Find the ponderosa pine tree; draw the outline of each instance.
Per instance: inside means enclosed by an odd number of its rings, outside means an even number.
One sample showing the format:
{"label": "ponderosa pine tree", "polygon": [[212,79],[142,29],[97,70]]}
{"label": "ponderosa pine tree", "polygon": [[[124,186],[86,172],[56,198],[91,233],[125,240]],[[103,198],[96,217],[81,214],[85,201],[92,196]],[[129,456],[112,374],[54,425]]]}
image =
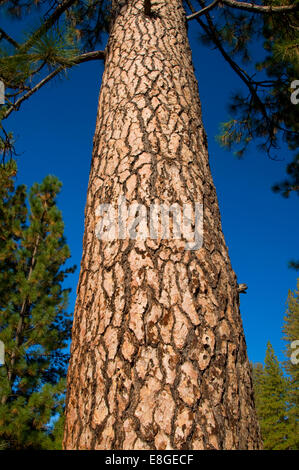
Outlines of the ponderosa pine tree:
{"label": "ponderosa pine tree", "polygon": [[299,366],[299,280],[298,278],[297,288],[294,292],[290,291],[288,298],[288,306],[284,320],[284,324],[283,328],[284,336],[283,338],[286,342],[286,350],[285,352],[288,360],[285,363],[285,370],[289,378],[288,387],[288,393],[287,397],[288,405],[289,434],[290,448],[298,450],[299,448]]}
{"label": "ponderosa pine tree", "polygon": [[[251,377],[239,308],[239,297],[236,276],[232,270],[221,228],[217,199],[209,167],[206,138],[201,119],[201,110],[186,31],[185,14],[181,0],[153,1],[150,14],[145,14],[143,0],[129,1],[120,10],[114,1],[115,16],[107,48],[99,105],[87,202],[83,255],[73,327],[71,357],[69,368],[64,447],[70,449],[260,449],[261,443],[254,407]],[[185,240],[160,239],[131,239],[126,235],[123,240],[102,241],[96,237],[97,205],[108,203],[116,207],[122,194],[128,203],[142,203],[148,210],[151,203],[158,202],[167,205],[201,202],[204,206],[204,240],[202,249],[185,251]]]}
{"label": "ponderosa pine tree", "polygon": [[[252,384],[239,308],[239,293],[235,274],[232,270],[221,228],[217,199],[209,167],[206,138],[201,119],[201,110],[186,31],[186,13],[182,0],[112,0],[109,41],[105,51],[94,51],[102,29],[99,19],[104,23],[107,2],[97,0],[85,3],[74,0],[62,0],[46,18],[41,27],[20,45],[2,29],[2,37],[15,52],[1,57],[2,77],[11,90],[0,117],[3,121],[28,98],[58,73],[75,64],[99,58],[105,58],[105,70],[101,89],[86,209],[84,248],[73,329],[72,355],[68,377],[68,391],[64,447],[70,449],[180,449],[254,449],[262,446],[254,408]],[[223,143],[247,143],[254,138],[264,138],[266,151],[275,146],[279,132],[288,135],[293,146],[298,136],[294,109],[287,106],[289,96],[288,81],[292,72],[272,49],[270,54],[277,66],[282,68],[283,90],[280,79],[258,82],[236,64],[235,57],[241,52],[246,60],[247,42],[242,39],[245,30],[249,42],[255,30],[270,40],[271,33],[266,16],[283,15],[284,35],[290,24],[296,36],[298,2],[270,0],[265,6],[231,0],[223,0],[207,6],[201,1],[202,10],[195,13],[190,1],[184,2],[192,12],[187,19],[198,21],[207,39],[218,49],[249,90],[249,100],[239,99],[232,112],[242,111],[242,118],[230,121],[224,129]],[[133,240],[128,237],[112,241],[99,240],[95,233],[99,220],[98,205],[108,203],[117,206],[119,195],[124,195],[127,203],[141,203],[147,210],[152,201],[164,204],[203,203],[203,247],[196,250],[184,250],[184,240]],[[47,33],[65,15],[65,24],[57,33],[58,39],[79,37],[79,49],[83,54],[77,56],[72,48],[61,49]],[[55,68],[50,74],[32,86],[41,71],[49,65]],[[23,11],[22,1],[7,1],[11,11]],[[284,52],[291,46],[296,55],[297,47],[292,38],[285,36]],[[288,112],[281,114],[281,102],[276,99],[281,89]],[[3,148],[9,150],[9,135],[4,133]],[[209,12],[213,7],[221,24],[212,19]]]}
{"label": "ponderosa pine tree", "polygon": [[61,418],[53,432],[49,426],[50,420],[63,414],[64,404],[66,365],[69,357],[65,352],[70,334],[71,319],[65,310],[67,305],[68,289],[63,289],[62,284],[67,275],[73,268],[61,269],[71,255],[63,234],[64,226],[61,213],[56,206],[56,198],[62,185],[55,176],[47,176],[41,184],[34,184],[30,192],[28,208],[26,187],[22,185],[15,188],[16,165],[13,160],[0,167],[0,340],[5,344],[5,363],[0,368],[0,446],[9,449],[47,449],[61,446],[60,438]]}

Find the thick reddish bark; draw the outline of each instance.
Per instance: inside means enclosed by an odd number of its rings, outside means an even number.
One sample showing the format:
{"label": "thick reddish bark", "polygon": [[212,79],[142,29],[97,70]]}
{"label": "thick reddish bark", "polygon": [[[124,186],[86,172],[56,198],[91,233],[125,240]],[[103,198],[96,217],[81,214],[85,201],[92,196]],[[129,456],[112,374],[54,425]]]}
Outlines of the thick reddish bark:
{"label": "thick reddish bark", "polygon": [[[71,359],[69,368],[64,447],[70,449],[257,449],[262,446],[254,405],[251,377],[239,308],[239,301],[236,277],[232,269],[222,232],[217,199],[209,167],[206,137],[201,118],[201,109],[186,31],[185,16],[181,0],[152,0],[152,17],[144,15],[144,0],[129,0],[116,16],[109,40],[100,96],[87,201],[83,255],[74,320]],[[99,240],[95,233],[99,218],[98,203],[116,203],[123,193],[128,203],[138,202],[147,207],[154,201],[167,204],[203,202],[204,218],[203,248],[186,251],[184,239],[128,239],[109,241]]]}

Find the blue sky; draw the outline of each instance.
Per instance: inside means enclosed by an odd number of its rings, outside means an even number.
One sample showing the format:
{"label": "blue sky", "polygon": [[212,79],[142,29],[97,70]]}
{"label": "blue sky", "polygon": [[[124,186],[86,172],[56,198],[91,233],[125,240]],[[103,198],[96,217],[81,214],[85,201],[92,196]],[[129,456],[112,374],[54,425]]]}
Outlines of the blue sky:
{"label": "blue sky", "polygon": [[[231,93],[242,88],[240,81],[218,53],[200,45],[197,39],[197,24],[193,23],[189,29],[190,39],[202,105],[204,123],[208,136],[211,169],[216,187],[222,218],[222,225],[232,264],[239,281],[248,283],[248,293],[241,296],[241,310],[250,360],[255,362],[264,360],[267,340],[271,341],[280,361],[283,357],[282,324],[288,290],[295,288],[299,274],[287,267],[288,260],[299,257],[298,242],[299,238],[298,197],[294,195],[286,200],[271,191],[271,185],[284,178],[286,162],[291,158],[287,148],[281,148],[278,154],[280,161],[272,161],[253,147],[243,160],[237,160],[233,154],[220,148],[215,138],[219,130],[219,123],[228,119],[227,104]],[[13,130],[17,139],[16,146],[19,155],[17,159],[19,168],[18,183],[24,183],[30,186],[36,181],[40,182],[46,174],[56,174],[64,184],[59,200],[59,206],[63,213],[66,235],[72,254],[71,263],[80,266],[84,218],[84,212],[98,99],[103,69],[101,61],[81,65],[69,72],[67,79],[55,79],[22,105],[21,110],[10,117],[6,124],[7,129]],[[73,289],[70,299],[70,311],[74,309],[76,287],[80,268],[70,277],[67,283]],[[6,25],[11,34],[21,27],[19,23]]]}

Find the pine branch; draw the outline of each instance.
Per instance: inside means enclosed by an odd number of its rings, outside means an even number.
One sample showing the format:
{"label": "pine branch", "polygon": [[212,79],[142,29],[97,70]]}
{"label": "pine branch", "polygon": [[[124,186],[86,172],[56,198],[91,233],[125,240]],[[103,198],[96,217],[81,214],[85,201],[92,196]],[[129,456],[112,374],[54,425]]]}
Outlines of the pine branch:
{"label": "pine branch", "polygon": [[81,55],[74,58],[73,60],[78,64],[94,60],[104,60],[105,58],[105,51],[103,51],[97,50],[99,51],[95,51],[82,54]]}
{"label": "pine branch", "polygon": [[21,46],[10,36],[1,28],[0,29],[0,40],[5,39],[15,47],[18,48]]}
{"label": "pine branch", "polygon": [[234,0],[221,0],[222,3],[230,7],[239,9],[251,12],[254,12],[263,14],[289,12],[297,11],[299,8],[299,4],[297,3],[290,5],[281,5],[277,6],[265,5],[258,5],[253,3],[241,2]]}
{"label": "pine branch", "polygon": [[214,0],[211,4],[200,10],[196,12],[191,14],[186,17],[187,21],[189,21],[197,18],[200,16],[201,16],[207,12],[212,9],[218,4],[220,0]]}
{"label": "pine branch", "polygon": [[46,33],[59,19],[64,12],[78,0],[64,0],[58,6],[49,18],[43,22],[42,26],[36,31],[33,34],[20,48],[21,52],[26,52],[30,49],[34,42]]}
{"label": "pine branch", "polygon": [[[198,17],[195,18],[207,34],[212,40],[221,53],[223,57],[246,85],[250,92],[252,97],[254,98],[261,112],[269,126],[269,132],[272,144],[274,137],[273,131],[270,119],[268,115],[264,104],[259,97],[255,89],[249,76],[231,57],[225,50],[219,37],[219,34],[215,27],[213,22],[208,12],[204,12],[207,19],[208,26]],[[186,0],[186,2],[193,13],[196,13],[190,1]]]}
{"label": "pine branch", "polygon": [[0,136],[0,140],[2,157],[2,164],[4,164],[6,155],[9,154],[11,158],[13,156],[11,155],[16,155],[16,154],[12,140],[12,137],[6,131],[2,124],[0,124],[0,129],[4,136]]}
{"label": "pine branch", "polygon": [[[16,348],[19,348],[22,342],[22,336],[24,325],[24,321],[26,313],[28,302],[28,294],[23,301],[20,312],[20,316],[17,327],[15,340]],[[14,369],[15,364],[16,360],[16,349],[12,353],[9,367],[8,368],[8,380],[10,388],[12,387],[16,375]],[[34,266],[35,266],[36,258],[37,253],[40,241],[40,236],[39,233],[35,241],[33,253],[31,258],[29,272],[27,278],[27,282],[30,281]],[[1,403],[3,406],[7,402],[8,396],[7,394],[2,397]],[[44,214],[43,212],[42,218],[43,220]]]}
{"label": "pine branch", "polygon": [[[28,99],[41,88],[52,79],[61,72],[68,67],[65,65],[61,65],[47,76],[31,89],[27,93],[17,100],[13,106],[9,107],[5,114],[3,115],[2,120],[6,119],[13,111],[18,109],[23,102]],[[75,65],[93,60],[105,59],[105,51],[95,51],[93,52],[85,53],[72,59],[73,64]]]}
{"label": "pine branch", "polygon": [[[187,21],[195,19],[201,16],[212,9],[219,4],[224,4],[230,7],[239,9],[251,12],[254,12],[263,14],[276,13],[287,12],[291,12],[295,11],[299,9],[299,4],[297,3],[291,5],[271,6],[263,6],[252,3],[241,2],[234,0],[214,0],[211,4],[198,11],[193,13],[186,17]],[[189,3],[187,2],[190,7]]]}

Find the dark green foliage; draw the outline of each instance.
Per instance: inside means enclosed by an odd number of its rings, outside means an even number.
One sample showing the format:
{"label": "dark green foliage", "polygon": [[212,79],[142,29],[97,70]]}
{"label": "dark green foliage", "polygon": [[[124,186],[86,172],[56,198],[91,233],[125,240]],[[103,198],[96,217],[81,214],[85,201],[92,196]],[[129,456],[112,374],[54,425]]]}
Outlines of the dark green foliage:
{"label": "dark green foliage", "polygon": [[286,344],[286,348],[285,353],[288,360],[285,363],[285,370],[289,378],[288,400],[289,408],[288,414],[289,416],[290,426],[292,430],[292,448],[299,450],[299,278],[297,284],[297,289],[293,292],[290,291],[288,297],[288,305],[284,321],[283,331]]}
{"label": "dark green foliage", "polygon": [[22,38],[17,41],[0,28],[0,80],[6,85],[5,104],[0,106],[0,152],[4,163],[5,157],[15,155],[14,141],[12,134],[4,129],[3,122],[12,112],[19,109],[20,104],[57,75],[65,75],[67,70],[82,61],[95,60],[95,56],[88,58],[83,54],[92,50],[100,42],[103,33],[108,32],[110,15],[110,0],[95,0],[84,2],[73,0],[62,0],[58,2],[42,2],[14,0],[0,1],[1,14],[18,18],[23,21],[28,20],[31,29],[31,14],[40,11],[41,20],[40,25],[36,28],[27,32]]}
{"label": "dark green foliage", "polygon": [[256,407],[259,419],[264,445],[264,449],[269,450],[281,450],[290,448],[288,437],[287,406],[286,400],[287,394],[287,381],[275,355],[271,344],[268,342],[264,367],[260,364],[255,365],[253,369],[254,373],[254,383]]}
{"label": "dark green foliage", "polygon": [[73,28],[77,37],[80,41],[82,51],[93,51],[102,41],[103,35],[109,31],[111,1],[107,0],[94,0],[87,2],[74,2],[74,5],[68,10],[67,15],[69,27]]}
{"label": "dark green foliage", "polygon": [[[211,48],[217,48],[227,63],[237,75],[246,91],[234,91],[229,104],[229,119],[221,125],[220,134],[217,138],[220,144],[229,150],[233,149],[236,156],[242,158],[250,144],[254,143],[272,159],[277,160],[284,158],[284,148],[286,144],[293,154],[292,159],[286,165],[286,178],[272,186],[273,191],[280,193],[285,197],[295,194],[299,195],[299,104],[292,103],[291,96],[294,91],[291,85],[299,76],[299,0],[267,0],[261,3],[268,6],[298,5],[297,10],[285,12],[261,14],[237,9],[219,3],[219,7],[196,19],[201,27],[200,40]],[[193,0],[184,0],[188,8],[194,13]],[[299,260],[289,262],[291,267],[299,270]],[[203,0],[195,0],[201,8],[207,5]]]}
{"label": "dark green foliage", "polygon": [[[248,145],[254,138],[260,143],[260,147],[270,155],[276,156],[275,150],[279,148],[282,139],[286,141],[290,149],[294,150],[298,147],[299,139],[298,109],[291,102],[291,82],[297,78],[299,73],[299,63],[298,59],[299,21],[298,12],[288,13],[261,15],[238,13],[224,11],[218,27],[223,45],[227,47],[230,57],[239,58],[245,63],[252,62],[246,71],[240,68],[240,73],[243,77],[249,94],[235,94],[230,105],[230,112],[234,118],[223,126],[223,131],[220,141],[225,145],[229,147],[239,144],[237,155],[242,156]],[[294,176],[296,172],[294,166],[298,168],[298,155],[288,167],[289,175]],[[264,54],[262,60],[258,60],[255,52],[258,44],[262,44],[264,48]],[[292,3],[287,1],[269,0],[268,5],[280,5]],[[289,183],[289,190],[295,190],[295,185]]]}
{"label": "dark green foliage", "polygon": [[254,386],[255,402],[257,411],[258,410],[260,410],[261,406],[261,400],[262,394],[261,394],[263,382],[264,374],[264,367],[262,363],[256,363],[252,365],[253,380]]}
{"label": "dark green foliage", "polygon": [[259,363],[253,365],[253,376],[256,407],[260,423],[265,449],[279,450],[284,449],[299,450],[299,427],[298,423],[299,417],[299,278],[295,292],[289,292],[288,299],[288,304],[283,326],[284,340],[286,344],[285,352],[287,359],[284,364],[284,367],[281,367],[274,353],[272,346],[268,343],[265,361],[265,366]]}
{"label": "dark green foliage", "polygon": [[[232,68],[246,88],[244,92],[234,92],[229,105],[230,120],[222,124],[218,142],[229,149],[235,149],[235,153],[238,158],[243,156],[249,144],[254,141],[272,158],[278,158],[278,153],[282,143],[286,142],[289,148],[295,152],[293,161],[287,164],[287,179],[281,183],[275,185],[273,189],[280,192],[287,198],[291,192],[299,192],[299,155],[296,151],[299,143],[299,133],[298,106],[291,103],[291,82],[299,78],[299,11],[262,14],[238,10],[225,6],[213,11],[213,15],[208,13],[198,20],[202,28],[201,37],[202,42],[211,47],[217,47],[226,61]],[[268,0],[262,4],[275,6],[295,4],[299,0]],[[205,3],[201,0],[196,1],[202,8]],[[191,6],[194,2],[186,0],[186,4]]]}
{"label": "dark green foliage", "polygon": [[[24,186],[14,187],[14,178],[16,174],[16,165],[14,160],[0,166],[0,339],[5,345],[5,365],[0,368],[0,442],[2,446],[15,449],[25,449],[54,448],[58,446],[59,430],[50,431],[49,422],[62,414],[64,403],[65,378],[68,355],[65,351],[70,337],[71,322],[70,315],[66,313],[69,289],[63,289],[62,284],[66,277],[75,268],[61,269],[71,255],[63,234],[64,226],[61,213],[56,206],[56,198],[61,188],[61,184],[55,176],[47,176],[41,184],[34,184],[29,193],[29,203],[27,207],[26,190]],[[61,419],[57,426],[61,429]]]}

